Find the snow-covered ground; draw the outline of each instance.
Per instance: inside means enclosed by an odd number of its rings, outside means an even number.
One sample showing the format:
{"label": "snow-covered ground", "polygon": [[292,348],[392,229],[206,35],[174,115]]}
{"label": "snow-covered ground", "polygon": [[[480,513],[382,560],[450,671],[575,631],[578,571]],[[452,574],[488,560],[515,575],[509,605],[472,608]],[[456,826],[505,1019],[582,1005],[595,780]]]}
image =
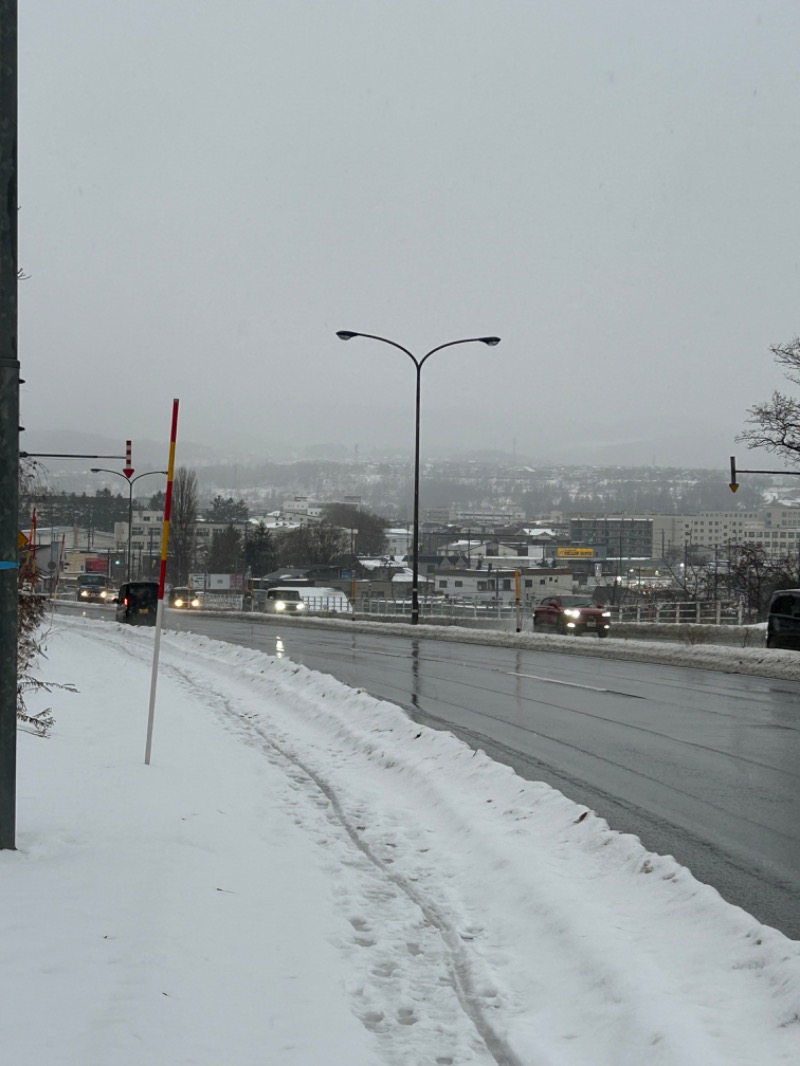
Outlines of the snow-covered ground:
{"label": "snow-covered ground", "polygon": [[446,734],[419,727],[400,710],[289,661],[188,634],[163,634],[151,766],[143,765],[154,632],[56,615],[40,676],[77,685],[78,695],[58,690],[29,699],[31,712],[51,705],[56,721],[50,739],[19,733],[18,852],[0,852],[0,971],[3,1060],[16,1066],[354,1066],[497,1063],[507,1066],[766,1066],[800,1063],[800,944],[758,923],[667,857],[658,857],[544,784],[527,782]]}

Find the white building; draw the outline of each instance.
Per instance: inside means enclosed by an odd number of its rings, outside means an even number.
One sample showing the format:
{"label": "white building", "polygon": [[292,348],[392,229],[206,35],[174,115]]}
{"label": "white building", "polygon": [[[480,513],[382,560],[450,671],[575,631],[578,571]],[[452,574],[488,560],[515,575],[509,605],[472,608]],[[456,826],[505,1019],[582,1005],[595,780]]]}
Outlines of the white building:
{"label": "white building", "polygon": [[[503,604],[514,605],[516,598],[516,580],[513,572],[505,568],[499,569],[438,571],[434,576],[433,587],[437,595],[447,600],[483,600],[495,602],[499,598]],[[520,602],[526,606],[548,595],[570,594],[574,589],[574,579],[572,570],[567,568],[528,568],[520,571]]]}
{"label": "white building", "polygon": [[386,534],[387,552],[390,557],[398,559],[410,557],[412,551],[413,537],[413,532],[411,528],[405,527],[393,527],[386,530]]}

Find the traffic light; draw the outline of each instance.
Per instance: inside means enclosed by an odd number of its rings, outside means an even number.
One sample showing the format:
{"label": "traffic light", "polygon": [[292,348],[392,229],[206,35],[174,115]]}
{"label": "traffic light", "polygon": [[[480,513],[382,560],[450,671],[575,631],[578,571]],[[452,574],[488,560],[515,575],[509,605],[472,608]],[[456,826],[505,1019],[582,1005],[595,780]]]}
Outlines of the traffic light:
{"label": "traffic light", "polygon": [[736,463],[735,456],[730,456],[730,465],[731,475],[729,485],[732,492],[735,494],[739,487],[737,480]]}

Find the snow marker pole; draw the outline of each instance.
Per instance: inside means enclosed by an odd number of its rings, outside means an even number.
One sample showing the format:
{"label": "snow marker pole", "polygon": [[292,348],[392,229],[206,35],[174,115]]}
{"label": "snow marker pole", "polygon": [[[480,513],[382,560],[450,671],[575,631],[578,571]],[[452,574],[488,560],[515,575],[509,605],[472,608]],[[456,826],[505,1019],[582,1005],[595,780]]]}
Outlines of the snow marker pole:
{"label": "snow marker pole", "polygon": [[155,704],[163,613],[163,607],[171,510],[179,400],[174,398],[173,405],[168,470],[167,474],[168,478],[165,501],[157,611],[148,718],[145,764],[149,765],[151,760],[152,740],[154,722]]}

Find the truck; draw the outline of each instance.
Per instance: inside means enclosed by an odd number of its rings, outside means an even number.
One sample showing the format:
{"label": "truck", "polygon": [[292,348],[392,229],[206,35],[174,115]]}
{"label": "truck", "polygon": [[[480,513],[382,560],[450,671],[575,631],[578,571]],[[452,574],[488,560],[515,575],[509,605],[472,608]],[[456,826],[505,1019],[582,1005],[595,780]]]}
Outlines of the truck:
{"label": "truck", "polygon": [[107,575],[98,573],[90,573],[84,572],[77,575],[76,597],[79,602],[110,602],[114,599]]}

